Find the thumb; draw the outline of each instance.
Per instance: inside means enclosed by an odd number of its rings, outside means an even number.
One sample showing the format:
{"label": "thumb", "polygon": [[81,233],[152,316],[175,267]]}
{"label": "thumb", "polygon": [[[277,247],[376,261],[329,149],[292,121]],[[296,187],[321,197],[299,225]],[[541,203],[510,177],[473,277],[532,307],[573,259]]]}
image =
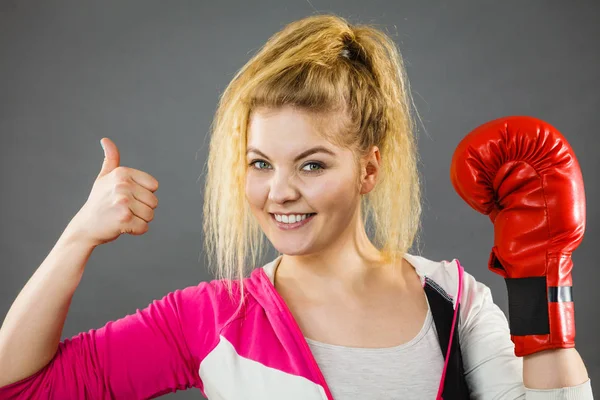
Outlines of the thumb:
{"label": "thumb", "polygon": [[97,178],[99,178],[109,173],[116,168],[119,167],[120,161],[120,156],[119,151],[116,145],[111,140],[107,138],[103,138],[100,142],[103,148],[104,152],[104,159],[101,170]]}

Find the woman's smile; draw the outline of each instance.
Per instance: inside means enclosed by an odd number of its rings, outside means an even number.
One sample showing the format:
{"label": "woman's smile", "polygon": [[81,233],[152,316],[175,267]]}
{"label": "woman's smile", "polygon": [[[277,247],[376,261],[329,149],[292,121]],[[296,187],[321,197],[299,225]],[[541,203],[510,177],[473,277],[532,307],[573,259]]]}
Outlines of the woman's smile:
{"label": "woman's smile", "polygon": [[[271,219],[278,228],[282,230],[291,230],[298,229],[307,225],[313,218],[317,214],[312,213],[310,214],[302,214],[299,220],[296,215],[292,216],[270,214]],[[291,219],[295,222],[290,222]]]}

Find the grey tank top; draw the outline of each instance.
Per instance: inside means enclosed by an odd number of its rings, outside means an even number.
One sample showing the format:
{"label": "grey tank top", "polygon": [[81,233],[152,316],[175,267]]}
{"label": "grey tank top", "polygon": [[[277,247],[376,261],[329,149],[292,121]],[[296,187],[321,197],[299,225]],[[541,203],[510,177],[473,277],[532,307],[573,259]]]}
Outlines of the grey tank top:
{"label": "grey tank top", "polygon": [[425,321],[419,333],[410,341],[395,347],[387,348],[355,348],[326,344],[306,338],[306,339],[332,393],[335,400],[355,400],[370,399],[375,400],[408,399],[435,399],[443,368],[444,360],[440,347],[431,311],[428,310]]}

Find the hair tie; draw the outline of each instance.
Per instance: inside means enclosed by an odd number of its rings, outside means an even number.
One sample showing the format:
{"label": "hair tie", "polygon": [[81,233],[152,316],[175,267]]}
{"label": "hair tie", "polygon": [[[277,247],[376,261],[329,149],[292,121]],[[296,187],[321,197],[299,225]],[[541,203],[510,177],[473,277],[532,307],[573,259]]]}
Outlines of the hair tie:
{"label": "hair tie", "polygon": [[351,59],[351,53],[349,49],[345,48],[343,49],[342,49],[340,53],[341,57],[348,58],[346,59]]}

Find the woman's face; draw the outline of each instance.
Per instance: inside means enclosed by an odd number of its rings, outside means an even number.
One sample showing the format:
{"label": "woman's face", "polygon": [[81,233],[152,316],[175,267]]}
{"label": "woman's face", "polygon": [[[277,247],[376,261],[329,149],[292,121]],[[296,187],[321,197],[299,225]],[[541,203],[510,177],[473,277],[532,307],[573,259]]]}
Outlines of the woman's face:
{"label": "woman's face", "polygon": [[[314,253],[328,247],[336,240],[344,240],[356,228],[352,223],[360,203],[360,194],[357,185],[357,170],[351,150],[338,147],[320,136],[307,113],[290,107],[253,113],[249,125],[246,161],[248,165],[245,190],[247,199],[252,211],[265,234],[279,252],[288,255],[302,255]],[[300,216],[303,221],[290,224],[289,215]]]}

